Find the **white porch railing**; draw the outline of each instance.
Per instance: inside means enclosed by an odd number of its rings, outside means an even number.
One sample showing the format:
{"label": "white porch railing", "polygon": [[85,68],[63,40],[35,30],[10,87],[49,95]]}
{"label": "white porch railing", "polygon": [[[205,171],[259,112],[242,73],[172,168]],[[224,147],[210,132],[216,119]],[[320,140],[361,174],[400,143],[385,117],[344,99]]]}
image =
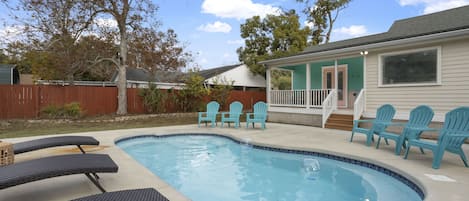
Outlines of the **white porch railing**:
{"label": "white porch railing", "polygon": [[353,120],[359,120],[364,111],[365,107],[365,89],[362,89],[356,99],[355,98],[354,107]]}
{"label": "white porch railing", "polygon": [[332,89],[329,94],[324,101],[322,105],[322,128],[324,128],[327,121],[327,120],[332,113],[333,111],[337,109],[337,99],[338,99],[337,95],[337,91],[336,89]]}
{"label": "white porch railing", "polygon": [[[331,91],[331,89],[315,89],[311,90],[270,90],[270,105],[273,106],[299,107],[306,107],[321,108],[324,101]],[[307,105],[307,96],[309,96],[309,102]]]}

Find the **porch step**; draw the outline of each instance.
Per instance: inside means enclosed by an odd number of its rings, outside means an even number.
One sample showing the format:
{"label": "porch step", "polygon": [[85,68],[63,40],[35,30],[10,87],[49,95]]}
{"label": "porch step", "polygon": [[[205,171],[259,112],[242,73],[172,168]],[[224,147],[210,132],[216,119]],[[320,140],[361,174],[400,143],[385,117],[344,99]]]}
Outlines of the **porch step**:
{"label": "porch step", "polygon": [[328,119],[325,126],[327,128],[352,131],[353,125],[353,115],[341,114],[331,114],[331,115]]}

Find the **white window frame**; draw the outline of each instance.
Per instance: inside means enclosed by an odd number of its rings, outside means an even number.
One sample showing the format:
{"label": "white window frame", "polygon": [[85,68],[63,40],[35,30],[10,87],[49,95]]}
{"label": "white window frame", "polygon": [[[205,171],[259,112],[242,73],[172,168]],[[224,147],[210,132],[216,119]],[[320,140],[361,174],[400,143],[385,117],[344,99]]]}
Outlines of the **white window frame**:
{"label": "white window frame", "polygon": [[[435,46],[433,47],[421,48],[402,51],[397,51],[384,53],[382,54],[378,54],[378,87],[400,87],[421,86],[430,86],[441,85],[441,46]],[[409,53],[413,53],[425,51],[430,50],[434,50],[436,49],[437,51],[437,63],[436,82],[434,83],[417,83],[395,84],[383,84],[383,64],[382,59],[384,56],[397,55]]]}

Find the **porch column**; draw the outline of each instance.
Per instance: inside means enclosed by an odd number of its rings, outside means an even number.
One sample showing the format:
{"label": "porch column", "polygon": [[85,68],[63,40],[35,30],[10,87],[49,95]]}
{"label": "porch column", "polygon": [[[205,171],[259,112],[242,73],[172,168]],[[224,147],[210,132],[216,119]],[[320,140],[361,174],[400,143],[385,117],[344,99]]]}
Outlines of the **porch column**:
{"label": "porch column", "polygon": [[306,98],[306,108],[309,109],[310,109],[311,97],[310,92],[311,94],[311,84],[310,86],[311,80],[311,72],[310,74],[311,68],[310,63],[307,63],[306,66],[306,94],[305,92]]}
{"label": "porch column", "polygon": [[[334,74],[335,72],[334,78],[335,76],[334,81],[335,87],[334,87],[336,91],[337,94],[336,99],[338,99],[338,61],[336,58],[334,61]],[[337,104],[335,109],[337,109],[338,105],[337,107]],[[338,101],[339,100],[335,101],[338,102]]]}
{"label": "porch column", "polygon": [[268,107],[270,107],[270,102],[272,101],[270,101],[271,85],[271,71],[269,67],[267,67],[266,70],[266,97],[267,95],[266,99]]}

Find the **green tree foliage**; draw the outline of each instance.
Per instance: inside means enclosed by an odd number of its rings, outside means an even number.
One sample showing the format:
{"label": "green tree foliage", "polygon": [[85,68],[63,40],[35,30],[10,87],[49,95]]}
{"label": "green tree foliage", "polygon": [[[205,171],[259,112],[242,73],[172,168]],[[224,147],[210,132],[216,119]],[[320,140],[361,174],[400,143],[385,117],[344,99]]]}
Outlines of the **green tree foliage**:
{"label": "green tree foliage", "polygon": [[185,79],[185,85],[183,89],[178,91],[175,99],[180,108],[185,112],[191,112],[200,111],[203,106],[203,98],[210,92],[203,86],[204,78],[199,75],[196,71],[191,70],[188,74]]}
{"label": "green tree foliage", "polygon": [[317,45],[323,43],[328,43],[330,40],[330,36],[335,22],[338,16],[340,11],[347,7],[348,3],[352,0],[317,0],[313,1],[309,0],[297,0],[295,1],[305,3],[305,8],[302,12],[306,14],[308,22],[313,25],[312,37],[311,41],[312,45]]}
{"label": "green tree foliage", "polygon": [[234,81],[229,81],[224,78],[215,78],[213,82],[213,87],[210,88],[209,92],[211,99],[216,101],[221,105],[219,106],[224,107],[226,103],[233,88],[233,85]]}
{"label": "green tree foliage", "polygon": [[277,70],[272,70],[271,73],[271,82],[273,87],[278,90],[288,90],[292,88],[291,84],[292,82],[291,72],[287,71]]}
{"label": "green tree foliage", "polygon": [[167,96],[164,92],[157,88],[157,85],[153,84],[154,83],[149,82],[149,86],[148,88],[144,88],[139,90],[139,96],[143,97],[143,102],[146,107],[147,111],[151,113],[160,113],[165,112],[166,100]]}
{"label": "green tree foliage", "polygon": [[257,16],[247,19],[245,23],[241,25],[241,36],[245,42],[245,46],[237,49],[239,60],[246,64],[254,74],[265,76],[265,68],[258,64],[259,61],[286,56],[302,51],[307,45],[307,39],[311,31],[308,27],[302,27],[299,21],[299,17],[294,10],[290,10],[279,15],[268,15],[263,19]]}

